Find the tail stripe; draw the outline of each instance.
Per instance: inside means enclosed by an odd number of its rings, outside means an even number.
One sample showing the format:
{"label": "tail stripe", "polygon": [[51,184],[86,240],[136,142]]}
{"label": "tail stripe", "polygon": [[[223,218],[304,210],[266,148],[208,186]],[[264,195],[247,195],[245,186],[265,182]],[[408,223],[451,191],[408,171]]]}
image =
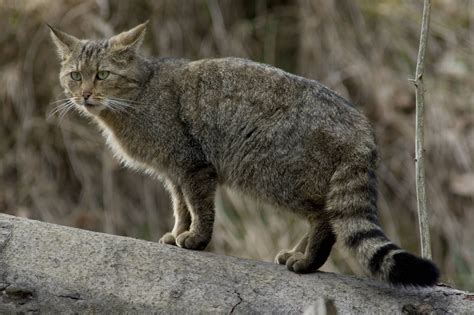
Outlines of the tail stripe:
{"label": "tail stripe", "polygon": [[346,245],[350,248],[357,248],[364,240],[377,238],[378,239],[383,239],[387,240],[387,239],[384,233],[379,229],[370,229],[372,230],[360,231],[349,236],[346,240]]}
{"label": "tail stripe", "polygon": [[375,253],[370,260],[369,265],[370,271],[374,274],[378,273],[385,257],[390,251],[399,249],[399,247],[393,243],[389,243],[379,248]]}
{"label": "tail stripe", "polygon": [[326,209],[330,215],[330,219],[333,230],[337,238],[343,241],[343,244],[355,254],[359,262],[374,276],[380,279],[388,281],[396,285],[430,286],[435,284],[439,276],[439,271],[431,261],[419,258],[402,250],[388,239],[381,229],[377,214],[376,154],[375,150],[368,152],[361,149],[355,153],[358,158],[345,161],[336,169],[330,180],[330,189],[326,197]]}

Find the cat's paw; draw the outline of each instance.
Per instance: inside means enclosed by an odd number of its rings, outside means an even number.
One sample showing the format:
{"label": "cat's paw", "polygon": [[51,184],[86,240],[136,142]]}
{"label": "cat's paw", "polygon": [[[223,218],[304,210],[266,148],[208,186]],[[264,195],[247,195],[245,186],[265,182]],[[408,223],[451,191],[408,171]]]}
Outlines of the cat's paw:
{"label": "cat's paw", "polygon": [[159,241],[160,244],[176,245],[176,241],[175,236],[170,232],[168,232],[162,236]]}
{"label": "cat's paw", "polygon": [[278,264],[285,265],[287,261],[294,253],[293,251],[289,250],[281,250],[276,256],[274,260],[275,263]]}
{"label": "cat's paw", "polygon": [[176,244],[180,247],[189,249],[198,250],[202,250],[208,245],[209,241],[210,241],[208,237],[203,237],[203,236],[190,231],[186,231],[179,235],[176,240]]}
{"label": "cat's paw", "polygon": [[287,259],[286,263],[287,269],[296,273],[308,273],[316,271],[311,260],[302,253],[300,252],[295,252]]}

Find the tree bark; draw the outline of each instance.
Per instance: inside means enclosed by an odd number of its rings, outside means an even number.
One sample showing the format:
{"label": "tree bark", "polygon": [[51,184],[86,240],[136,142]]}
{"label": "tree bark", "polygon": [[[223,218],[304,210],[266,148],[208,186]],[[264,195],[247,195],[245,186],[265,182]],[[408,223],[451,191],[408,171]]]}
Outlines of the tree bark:
{"label": "tree bark", "polygon": [[292,313],[313,312],[321,308],[313,306],[320,300],[333,301],[338,314],[397,313],[405,312],[412,314],[425,312],[466,314],[474,312],[474,296],[468,293],[443,286],[422,289],[410,288],[399,289],[371,279],[322,272],[308,275],[298,275],[288,271],[284,266],[183,249],[151,242],[76,229],[0,214],[0,313],[22,312],[70,314],[74,313],[115,314],[128,313]]}

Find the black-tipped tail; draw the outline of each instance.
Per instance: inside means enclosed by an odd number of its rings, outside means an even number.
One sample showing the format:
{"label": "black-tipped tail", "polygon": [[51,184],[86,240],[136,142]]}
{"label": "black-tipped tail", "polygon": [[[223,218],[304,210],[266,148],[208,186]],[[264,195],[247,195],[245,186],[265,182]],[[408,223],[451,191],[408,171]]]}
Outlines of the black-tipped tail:
{"label": "black-tipped tail", "polygon": [[388,279],[393,285],[420,286],[432,286],[437,283],[439,276],[439,270],[431,261],[417,257],[407,252],[401,252],[393,255],[393,263],[389,274]]}

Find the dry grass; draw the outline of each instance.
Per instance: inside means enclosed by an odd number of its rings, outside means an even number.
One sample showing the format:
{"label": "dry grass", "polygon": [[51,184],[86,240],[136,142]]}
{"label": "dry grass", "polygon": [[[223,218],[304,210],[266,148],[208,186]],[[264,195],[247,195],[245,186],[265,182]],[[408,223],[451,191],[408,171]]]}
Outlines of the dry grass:
{"label": "dry grass", "polygon": [[[17,215],[94,230],[155,240],[170,226],[169,200],[160,183],[122,168],[114,161],[93,125],[75,115],[48,118],[48,114],[54,107],[51,102],[62,97],[57,78],[58,65],[44,21],[81,37],[105,37],[151,18],[151,23],[145,45],[145,53],[163,56],[180,56],[194,59],[221,56],[241,56],[276,65],[288,71],[319,80],[349,98],[366,112],[375,126],[381,151],[379,208],[383,225],[392,239],[413,252],[419,252],[417,230],[414,161],[414,88],[408,80],[414,74],[421,13],[421,2],[328,0],[272,1],[180,1],[36,0],[0,0],[0,211]],[[426,138],[427,197],[432,229],[434,259],[443,271],[443,280],[463,288],[474,289],[474,252],[472,244],[474,237],[474,74],[474,6],[471,1],[438,1],[433,2],[432,33],[429,43],[426,74],[427,97]],[[287,213],[278,215],[224,190],[217,198],[218,216],[211,251],[271,261],[278,250],[295,242],[306,226]],[[361,272],[354,260],[337,249],[323,269],[344,272]]]}

